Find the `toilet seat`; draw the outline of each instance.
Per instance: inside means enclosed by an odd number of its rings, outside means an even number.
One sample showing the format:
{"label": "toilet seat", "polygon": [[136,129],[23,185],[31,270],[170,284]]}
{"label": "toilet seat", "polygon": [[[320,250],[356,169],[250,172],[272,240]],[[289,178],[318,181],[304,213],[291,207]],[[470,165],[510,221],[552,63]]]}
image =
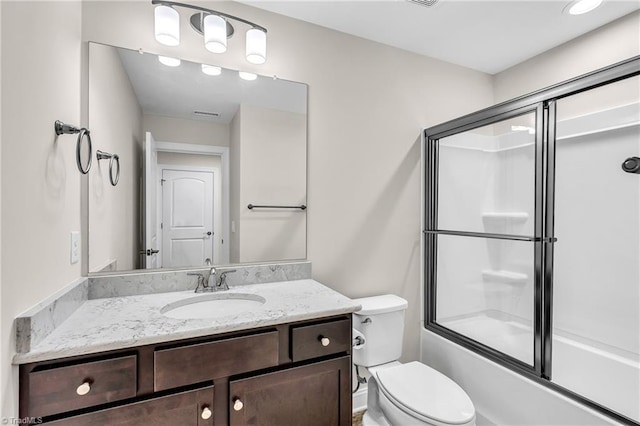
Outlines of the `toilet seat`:
{"label": "toilet seat", "polygon": [[380,390],[398,409],[423,422],[430,424],[462,425],[473,424],[475,417],[475,410],[472,402],[463,389],[450,379],[439,372],[419,362],[412,362],[375,371]]}

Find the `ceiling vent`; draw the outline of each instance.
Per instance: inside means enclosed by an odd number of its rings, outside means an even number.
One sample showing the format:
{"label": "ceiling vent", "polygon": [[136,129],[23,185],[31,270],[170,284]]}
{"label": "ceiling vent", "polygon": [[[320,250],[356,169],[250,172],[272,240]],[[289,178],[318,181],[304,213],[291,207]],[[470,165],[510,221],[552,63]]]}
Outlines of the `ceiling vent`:
{"label": "ceiling vent", "polygon": [[220,117],[220,113],[214,112],[198,111],[194,111],[194,114],[197,115],[209,117]]}
{"label": "ceiling vent", "polygon": [[438,4],[438,0],[407,0],[408,2],[427,7],[432,7],[436,5],[437,2]]}

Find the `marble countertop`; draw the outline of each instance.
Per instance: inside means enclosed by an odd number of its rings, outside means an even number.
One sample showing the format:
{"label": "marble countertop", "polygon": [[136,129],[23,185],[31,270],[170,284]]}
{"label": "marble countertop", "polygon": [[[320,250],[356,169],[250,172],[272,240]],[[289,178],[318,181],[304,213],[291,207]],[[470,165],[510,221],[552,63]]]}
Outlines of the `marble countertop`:
{"label": "marble countertop", "polygon": [[360,305],[348,298],[311,279],[260,284],[235,286],[228,292],[258,295],[266,299],[265,303],[252,310],[217,318],[201,319],[174,319],[163,315],[159,310],[169,303],[196,296],[193,291],[184,291],[87,300],[67,319],[28,352],[15,354],[13,364],[20,364],[119,349],[254,328],[328,316],[351,313],[360,309]]}

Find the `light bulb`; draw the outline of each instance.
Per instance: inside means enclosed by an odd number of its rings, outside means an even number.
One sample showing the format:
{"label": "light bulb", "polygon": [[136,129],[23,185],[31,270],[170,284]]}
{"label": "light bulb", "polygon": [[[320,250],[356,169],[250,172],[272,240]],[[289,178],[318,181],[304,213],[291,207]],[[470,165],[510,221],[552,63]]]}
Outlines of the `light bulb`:
{"label": "light bulb", "polygon": [[160,5],[154,9],[154,21],[155,37],[158,42],[164,45],[171,46],[177,46],[180,42],[180,30],[179,13],[174,9],[168,6]]}
{"label": "light bulb", "polygon": [[181,64],[181,60],[177,58],[168,57],[164,56],[158,56],[158,61],[167,66],[173,67],[177,67]]}
{"label": "light bulb", "polygon": [[251,81],[255,80],[257,79],[257,75],[253,73],[247,72],[239,71],[239,77],[244,80]]}
{"label": "light bulb", "polygon": [[210,15],[205,16],[203,21],[204,27],[204,40],[206,49],[214,53],[224,53],[227,49],[227,32],[226,21],[221,17],[217,15]]}
{"label": "light bulb", "polygon": [[203,73],[207,75],[213,76],[217,76],[221,75],[222,71],[221,67],[204,64],[201,64],[201,68]]}
{"label": "light bulb", "polygon": [[252,28],[247,31],[246,36],[246,57],[247,61],[253,64],[263,64],[266,60],[266,33],[260,29]]}

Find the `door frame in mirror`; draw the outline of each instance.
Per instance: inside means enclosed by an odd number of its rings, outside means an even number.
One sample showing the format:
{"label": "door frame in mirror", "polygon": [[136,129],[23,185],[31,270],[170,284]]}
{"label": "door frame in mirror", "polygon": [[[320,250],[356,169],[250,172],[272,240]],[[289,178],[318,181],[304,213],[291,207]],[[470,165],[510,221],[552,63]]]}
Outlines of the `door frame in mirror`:
{"label": "door frame in mirror", "polygon": [[[223,243],[221,248],[220,259],[220,264],[225,264],[229,263],[230,252],[228,243],[229,239],[229,220],[230,216],[229,209],[230,180],[229,175],[229,148],[221,146],[179,143],[156,141],[152,149],[156,152],[162,152],[184,154],[220,156],[221,165],[220,175],[221,179],[221,229],[221,239]],[[226,245],[223,241],[227,241]]]}

